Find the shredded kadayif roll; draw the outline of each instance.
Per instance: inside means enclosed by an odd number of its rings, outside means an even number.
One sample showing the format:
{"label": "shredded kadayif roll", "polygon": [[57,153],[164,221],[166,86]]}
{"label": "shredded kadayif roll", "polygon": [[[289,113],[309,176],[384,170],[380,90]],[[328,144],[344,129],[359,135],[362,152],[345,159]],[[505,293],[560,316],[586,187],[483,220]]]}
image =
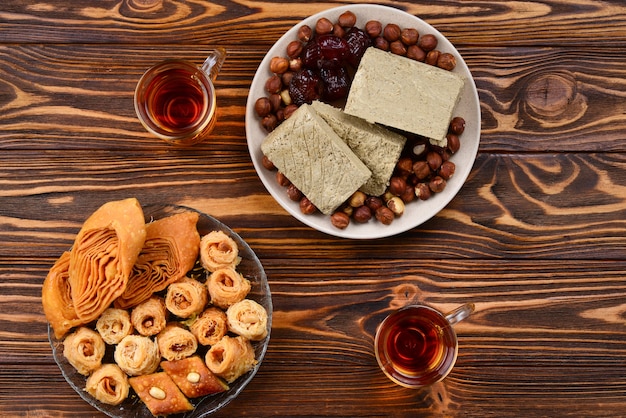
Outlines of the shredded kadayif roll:
{"label": "shredded kadayif roll", "polygon": [[216,344],[210,348],[205,357],[205,361],[207,366],[213,373],[231,383],[239,377],[253,368],[256,363],[254,349],[249,340],[241,336],[233,337],[226,335]]}
{"label": "shredded kadayif roll", "polygon": [[105,344],[102,338],[97,332],[85,327],[80,327],[74,332],[68,335],[63,342],[64,346],[63,355],[74,368],[82,375],[88,375],[93,371],[100,367],[102,359],[105,353]]}
{"label": "shredded kadayif roll", "polygon": [[99,401],[111,405],[118,405],[124,401],[128,396],[130,387],[127,376],[116,364],[104,364],[92,373],[87,380],[85,389],[88,393]]}
{"label": "shredded kadayif roll", "polygon": [[250,281],[245,278],[233,268],[228,267],[226,268],[221,268],[211,273],[207,281],[207,287],[213,304],[223,309],[227,309],[231,305],[244,299],[250,291],[251,287]]}
{"label": "shredded kadayif roll", "polygon": [[124,372],[130,376],[142,375],[152,373],[158,368],[160,360],[159,349],[156,343],[148,337],[136,335],[129,335],[124,338],[117,346],[114,353],[114,357],[115,361]]}
{"label": "shredded kadayif roll", "polygon": [[209,307],[200,314],[190,326],[190,331],[195,335],[200,345],[213,345],[220,341],[223,336],[228,332],[227,319],[226,313],[221,309],[214,307]]}
{"label": "shredded kadayif roll", "polygon": [[96,329],[102,337],[105,343],[112,345],[117,344],[126,336],[132,334],[133,328],[128,311],[114,308],[107,308],[98,319],[96,323]]}
{"label": "shredded kadayif roll", "polygon": [[268,333],[267,328],[267,321],[268,317],[267,312],[263,306],[252,300],[245,299],[230,306],[226,312],[228,329],[233,332],[248,339],[255,341],[259,341],[266,337]]}
{"label": "shredded kadayif roll", "polygon": [[202,283],[196,280],[185,277],[179,281],[170,285],[167,290],[165,301],[166,306],[169,311],[180,318],[188,318],[195,314],[201,313],[208,301],[208,290]]}
{"label": "shredded kadayif roll", "polygon": [[131,271],[143,246],[146,235],[145,221],[142,209],[136,198],[130,198],[124,200],[105,203],[86,220],[76,238],[70,254],[69,276],[72,298],[77,315],[84,323],[97,319],[126,288]]}
{"label": "shredded kadayif roll", "polygon": [[190,356],[195,353],[198,347],[197,339],[191,332],[175,323],[172,323],[167,325],[165,329],[158,334],[156,338],[159,349],[162,357],[169,361],[182,359]]}
{"label": "shredded kadayif roll", "polygon": [[141,303],[134,308],[131,313],[131,323],[140,335],[147,336],[151,336],[156,335],[165,328],[167,321],[167,311],[164,300],[157,296],[152,296],[151,298]]}
{"label": "shredded kadayif roll", "polygon": [[235,267],[240,263],[241,259],[238,254],[238,246],[236,242],[222,231],[213,231],[202,237],[200,244],[200,257],[202,266],[210,272],[226,267]]}
{"label": "shredded kadayif roll", "polygon": [[184,212],[159,219],[146,225],[146,239],[131,274],[126,290],[115,302],[116,307],[125,308],[133,307],[146,300],[155,293],[165,289],[168,285],[177,281],[184,277],[188,271],[192,269],[198,256],[200,241],[200,237],[196,227],[200,215],[195,212]]}

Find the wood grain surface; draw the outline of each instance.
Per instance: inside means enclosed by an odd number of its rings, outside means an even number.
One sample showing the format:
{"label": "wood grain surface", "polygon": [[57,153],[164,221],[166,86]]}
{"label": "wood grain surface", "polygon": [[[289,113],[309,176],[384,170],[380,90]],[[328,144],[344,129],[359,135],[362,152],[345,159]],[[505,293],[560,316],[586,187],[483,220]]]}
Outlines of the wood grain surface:
{"label": "wood grain surface", "polygon": [[[71,244],[84,219],[104,202],[135,195],[145,205],[165,202],[189,206],[217,217],[242,236],[257,254],[266,269],[275,307],[269,350],[257,375],[236,400],[214,415],[262,417],[617,417],[626,415],[626,6],[622,0],[430,1],[380,2],[416,15],[436,27],[459,49],[474,77],[481,100],[482,128],[479,153],[467,182],[453,201],[433,219],[398,236],[375,240],[346,240],[316,232],[293,218],[272,199],[255,172],[246,143],[244,117],[248,90],[258,65],[273,43],[289,28],[307,16],[348,2],[158,0],[40,1],[4,0],[0,7],[0,415],[11,417],[103,417],[68,386],[52,357],[41,301],[41,284],[53,262]],[[173,148],[144,132],[133,109],[133,89],[144,70],[162,57],[181,57],[199,63],[216,44],[230,52],[216,83],[218,94],[218,124],[209,142],[189,149]],[[465,302],[475,302],[476,314],[457,325],[460,351],[456,367],[444,381],[420,392],[396,386],[379,371],[372,348],[376,327],[386,314],[412,300],[421,300],[446,312]]]}

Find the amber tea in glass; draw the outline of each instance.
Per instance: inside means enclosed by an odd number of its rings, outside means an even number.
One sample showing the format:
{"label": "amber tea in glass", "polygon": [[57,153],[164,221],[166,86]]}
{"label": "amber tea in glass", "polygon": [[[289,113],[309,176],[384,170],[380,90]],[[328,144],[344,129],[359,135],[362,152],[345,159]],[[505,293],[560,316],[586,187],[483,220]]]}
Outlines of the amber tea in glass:
{"label": "amber tea in glass", "polygon": [[380,367],[391,380],[403,386],[411,388],[417,388],[429,385],[440,381],[446,377],[456,362],[458,348],[456,334],[452,325],[465,318],[473,312],[474,306],[470,304],[466,304],[445,315],[431,307],[424,305],[413,305],[405,307],[391,314],[379,325],[375,340],[375,354]]}

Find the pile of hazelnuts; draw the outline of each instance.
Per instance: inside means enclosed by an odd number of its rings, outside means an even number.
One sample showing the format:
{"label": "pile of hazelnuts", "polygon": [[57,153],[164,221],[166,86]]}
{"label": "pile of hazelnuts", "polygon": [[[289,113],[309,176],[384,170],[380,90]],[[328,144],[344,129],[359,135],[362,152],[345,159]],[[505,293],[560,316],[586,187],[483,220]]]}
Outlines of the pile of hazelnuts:
{"label": "pile of hazelnuts", "polygon": [[[351,222],[366,223],[374,219],[385,225],[391,224],[395,218],[403,214],[407,203],[417,200],[425,200],[445,189],[447,182],[455,173],[455,164],[449,158],[460,149],[460,138],[465,128],[465,119],[456,116],[450,121],[446,147],[432,145],[427,138],[402,132],[408,138],[405,147],[397,163],[386,192],[380,196],[370,196],[360,191],[356,192],[331,215],[331,222],[336,228],[345,229]],[[255,111],[260,119],[262,127],[268,132],[272,131],[298,108],[289,95],[289,86],[295,74],[303,69],[301,54],[305,45],[317,36],[331,34],[342,37],[356,24],[357,17],[349,10],[340,15],[335,23],[326,18],[320,18],[313,29],[305,24],[299,28],[296,39],[287,45],[285,57],[273,57],[270,62],[271,75],[265,83],[266,96],[258,98],[255,104]],[[384,25],[378,21],[372,20],[367,22],[363,30],[370,38],[371,46],[450,71],[456,67],[456,59],[452,54],[439,51],[437,37],[432,34],[420,34],[415,28],[404,28],[392,23]],[[299,202],[301,213],[312,214],[319,211],[308,198],[280,172],[276,171],[277,183],[286,188],[289,199]],[[262,161],[264,167],[269,170],[277,170],[265,155]]]}

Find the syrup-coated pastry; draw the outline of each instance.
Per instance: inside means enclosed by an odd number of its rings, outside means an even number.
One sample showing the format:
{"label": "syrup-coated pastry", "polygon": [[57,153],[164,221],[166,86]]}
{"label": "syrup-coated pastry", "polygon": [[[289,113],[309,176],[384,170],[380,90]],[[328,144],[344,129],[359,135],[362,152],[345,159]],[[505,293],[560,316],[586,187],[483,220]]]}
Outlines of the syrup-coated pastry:
{"label": "syrup-coated pastry", "polygon": [[209,307],[200,314],[190,326],[190,330],[196,337],[200,345],[215,345],[228,331],[226,312],[216,307]]}
{"label": "syrup-coated pastry", "polygon": [[249,340],[241,336],[233,337],[226,335],[216,344],[212,346],[206,354],[205,358],[205,362],[208,368],[215,374],[230,383],[253,368],[257,362],[255,359],[255,352]]}
{"label": "syrup-coated pastry", "polygon": [[190,398],[194,398],[211,394],[222,392],[229,389],[229,386],[221,379],[213,374],[207,367],[203,360],[197,356],[192,356],[181,360],[161,362],[161,367],[172,379],[183,393]]}
{"label": "syrup-coated pastry", "polygon": [[146,224],[146,238],[142,249],[133,268],[126,290],[115,302],[116,306],[122,308],[133,307],[146,300],[154,293],[164,290],[168,285],[184,277],[188,271],[192,269],[198,257],[200,237],[196,227],[199,216],[197,212],[185,212],[176,214]]}
{"label": "syrup-coated pastry", "polygon": [[114,308],[107,308],[98,319],[96,325],[96,329],[102,337],[105,343],[112,345],[118,344],[124,337],[131,334],[133,330],[129,314],[126,310]]}
{"label": "syrup-coated pastry", "polygon": [[71,296],[71,289],[69,279],[69,270],[70,252],[64,252],[51,268],[48,273],[44,281],[42,289],[42,299],[43,309],[47,319],[51,326],[57,339],[64,337],[71,328],[86,323],[77,316]]}
{"label": "syrup-coated pastry", "polygon": [[267,312],[263,306],[252,300],[245,299],[230,306],[226,312],[227,318],[228,329],[233,332],[250,340],[257,341],[261,340],[266,337],[268,333],[267,326],[267,321],[268,317]]}
{"label": "syrup-coated pastry", "polygon": [[145,220],[141,206],[135,197],[123,200],[105,203],[86,220],[76,238],[70,254],[69,276],[73,303],[79,318],[86,322],[97,319],[126,288],[131,271],[143,246],[146,234]]}
{"label": "syrup-coated pastry", "polygon": [[170,284],[167,290],[165,301],[166,306],[169,311],[180,318],[188,318],[195,314],[199,314],[205,307],[208,301],[208,292],[207,287],[197,280],[186,277],[177,282]]}
{"label": "syrup-coated pastry", "polygon": [[131,386],[150,411],[153,416],[163,416],[190,411],[194,409],[193,405],[188,400],[179,389],[171,378],[164,371],[152,374],[128,378]]}
{"label": "syrup-coated pastry", "polygon": [[152,373],[158,368],[160,360],[159,350],[158,346],[151,338],[137,335],[130,335],[123,338],[121,342],[115,347],[114,358],[116,363],[124,372],[130,376],[142,375]]}
{"label": "syrup-coated pastry", "polygon": [[127,376],[116,364],[103,364],[100,368],[96,369],[87,379],[85,390],[92,396],[99,401],[111,405],[118,405],[124,401],[128,396],[130,387]]}
{"label": "syrup-coated pastry", "polygon": [[220,268],[229,267],[235,268],[240,262],[238,246],[236,242],[222,231],[213,231],[202,237],[200,245],[200,257],[202,266],[210,272],[212,272]]}
{"label": "syrup-coated pastry", "polygon": [[213,304],[223,309],[227,309],[231,305],[244,299],[250,291],[251,287],[250,281],[245,278],[233,268],[228,267],[221,268],[211,273],[207,281],[207,287]]}
{"label": "syrup-coated pastry", "polygon": [[167,311],[164,300],[161,297],[153,296],[136,306],[132,311],[130,316],[132,324],[139,334],[145,336],[151,336],[156,335],[165,328],[167,321]]}
{"label": "syrup-coated pastry", "polygon": [[165,329],[158,334],[156,338],[159,348],[162,357],[168,360],[179,360],[192,355],[196,352],[198,345],[196,337],[191,332],[175,323],[171,323],[167,325]]}
{"label": "syrup-coated pastry", "polygon": [[88,375],[93,371],[100,367],[102,359],[105,353],[105,344],[102,338],[97,332],[85,327],[80,327],[74,332],[68,335],[63,342],[64,346],[63,355],[74,368],[82,375]]}

